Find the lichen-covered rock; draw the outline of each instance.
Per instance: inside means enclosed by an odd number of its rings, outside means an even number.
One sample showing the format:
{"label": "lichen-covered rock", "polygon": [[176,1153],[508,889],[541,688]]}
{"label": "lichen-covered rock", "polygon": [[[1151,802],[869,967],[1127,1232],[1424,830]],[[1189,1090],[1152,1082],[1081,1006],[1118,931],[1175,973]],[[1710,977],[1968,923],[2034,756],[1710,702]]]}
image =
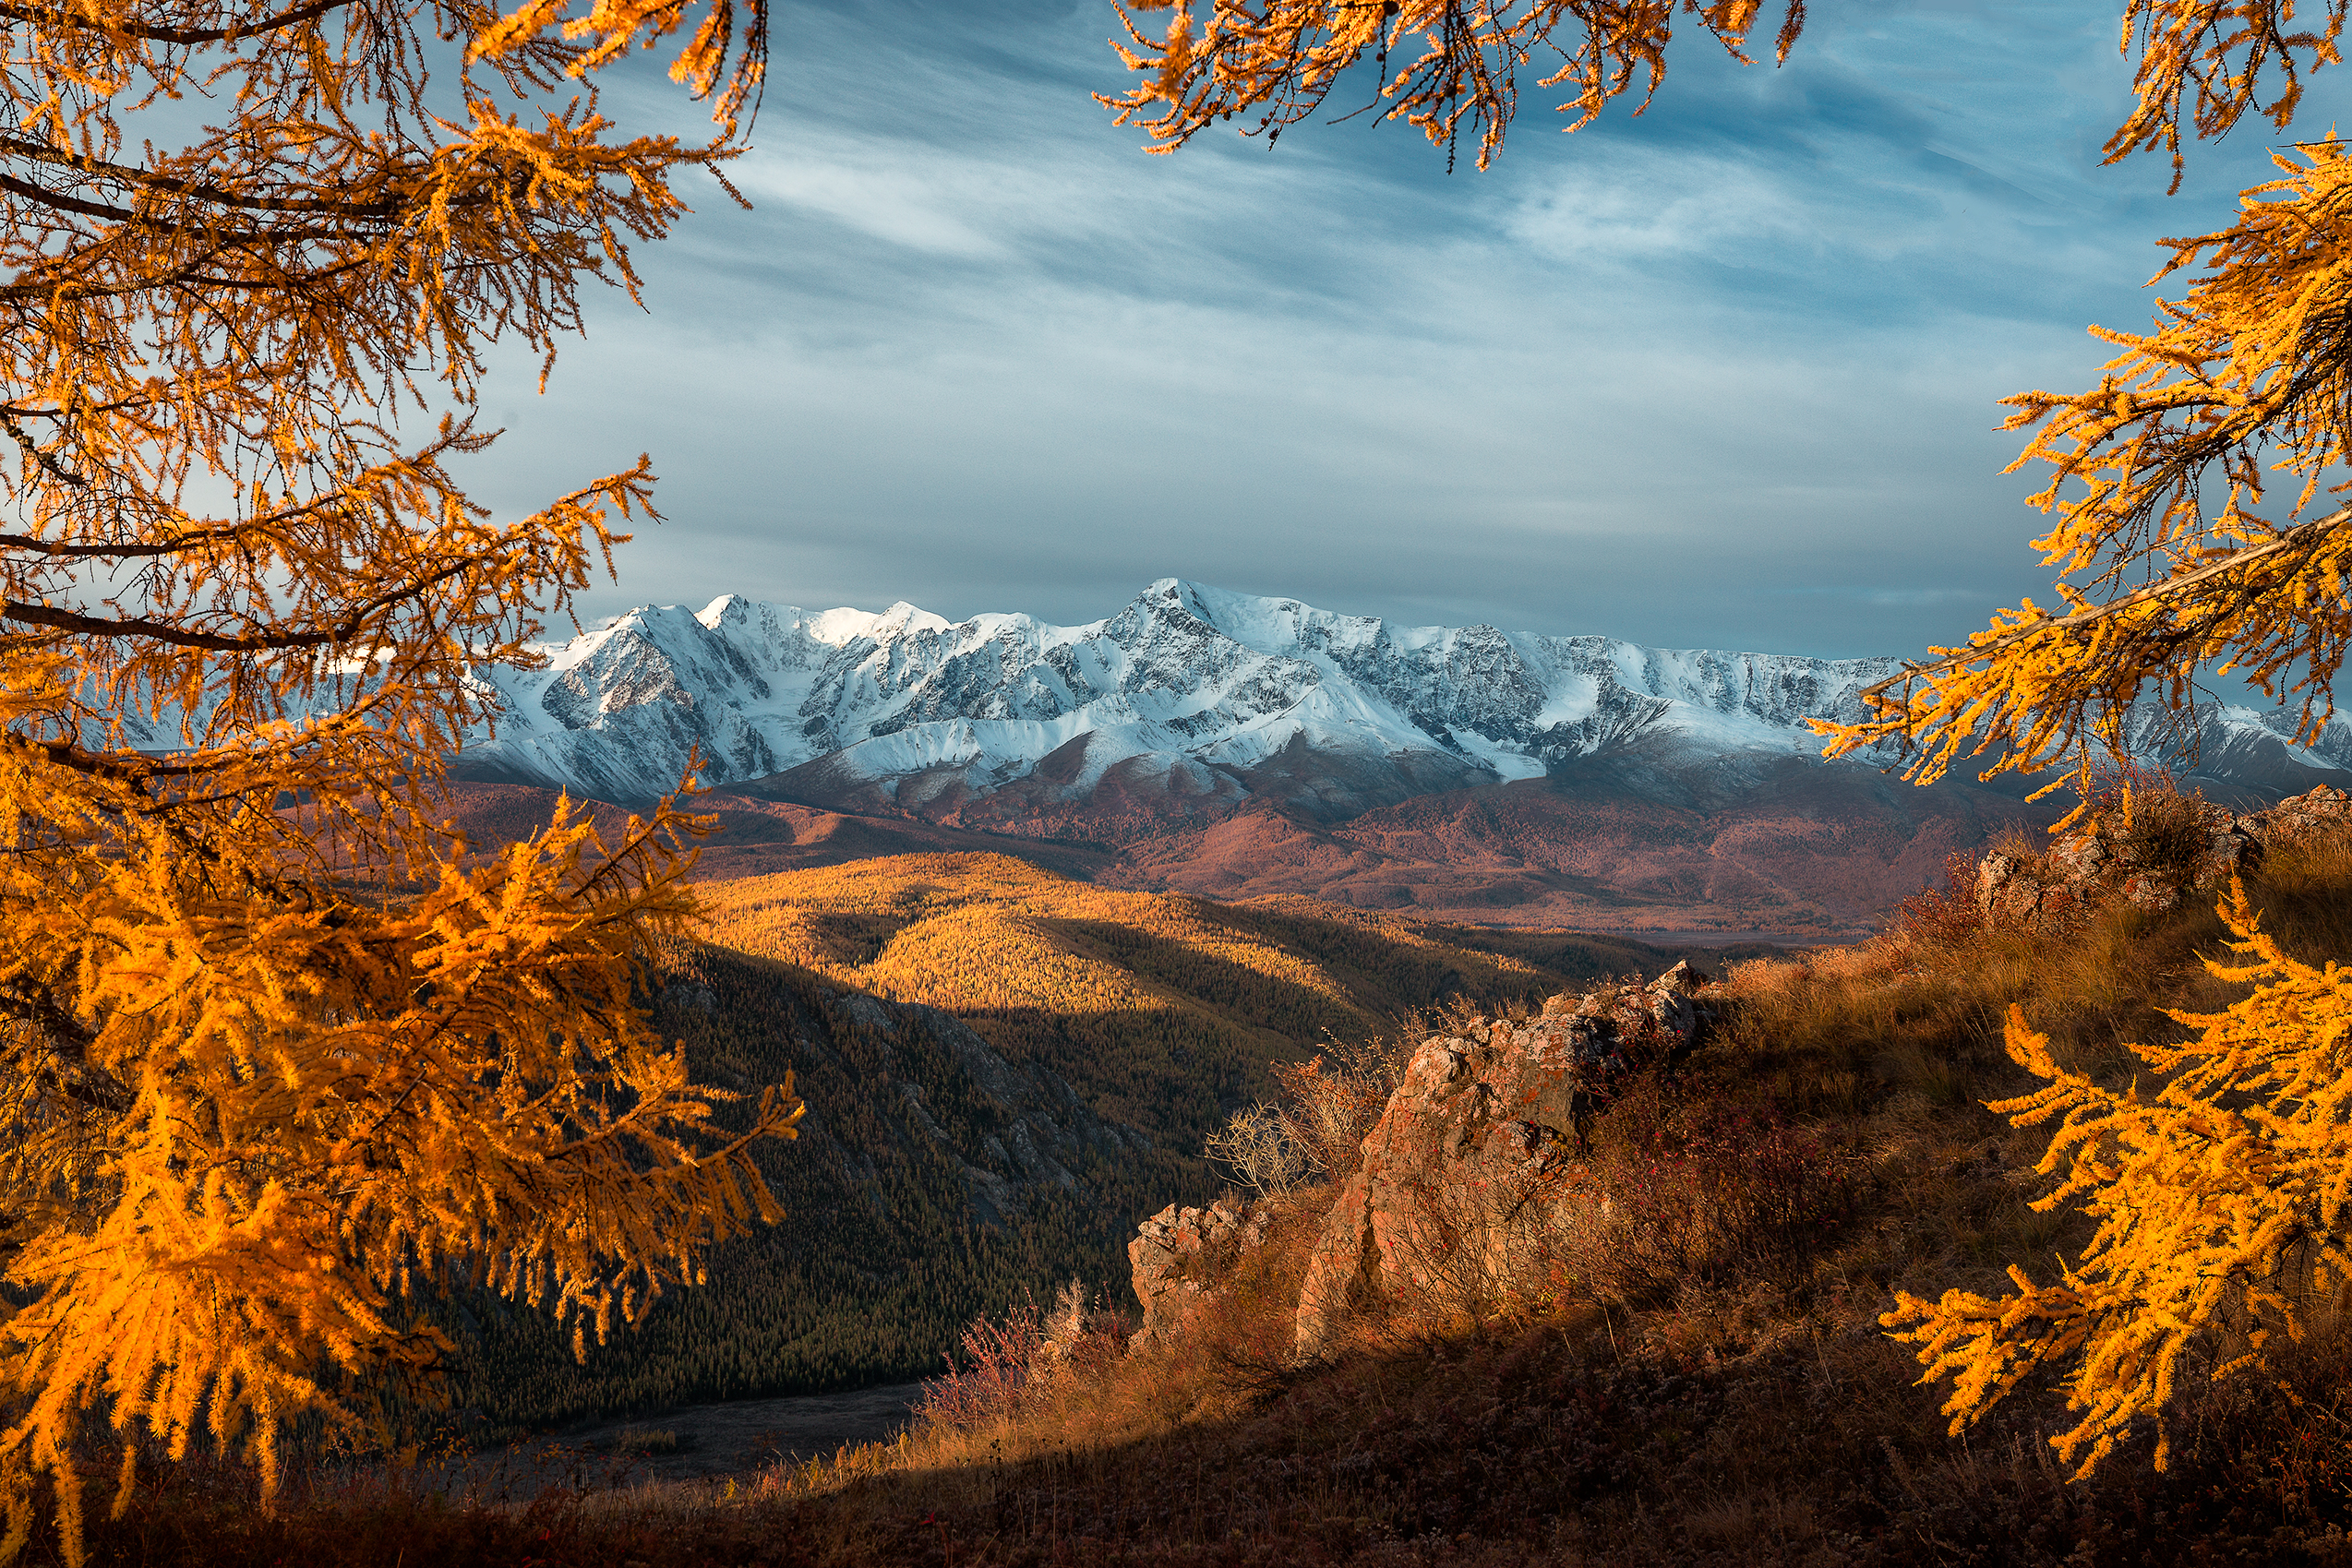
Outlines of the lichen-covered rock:
{"label": "lichen-covered rock", "polygon": [[1475,1289],[1477,1276],[1504,1269],[1508,1195],[1584,1145],[1590,1119],[1622,1075],[1645,1064],[1668,1062],[1695,1043],[1712,1014],[1698,996],[1707,978],[1686,964],[1655,982],[1552,999],[1539,1017],[1522,1022],[1482,1020],[1422,1042],[1362,1148],[1362,1164],[1343,1186],[1309,1260],[1296,1322],[1296,1349],[1302,1359],[1319,1355],[1338,1325],[1362,1299],[1427,1291],[1447,1283]]}
{"label": "lichen-covered rock", "polygon": [[1265,1203],[1224,1197],[1205,1209],[1171,1205],[1140,1223],[1138,1236],[1128,1244],[1133,1287],[1143,1307],[1143,1322],[1135,1336],[1135,1343],[1176,1338],[1203,1305],[1214,1299],[1243,1252],[1261,1245],[1269,1213]]}
{"label": "lichen-covered rock", "polygon": [[2259,867],[2266,852],[2315,832],[2352,825],[2352,795],[2323,785],[2262,811],[2242,815],[2217,805],[2202,804],[2185,856],[2176,844],[2169,864],[2143,865],[2132,837],[2118,824],[2103,821],[2061,838],[2044,856],[2029,859],[1996,851],[1979,860],[1974,902],[1986,917],[2003,925],[2032,928],[2056,926],[2091,907],[2121,903],[2154,911],[2170,909],[2190,894],[2207,892]]}
{"label": "lichen-covered rock", "polygon": [[2239,819],[2240,825],[2259,842],[2274,845],[2331,830],[2352,826],[2352,796],[2323,784],[2267,809]]}

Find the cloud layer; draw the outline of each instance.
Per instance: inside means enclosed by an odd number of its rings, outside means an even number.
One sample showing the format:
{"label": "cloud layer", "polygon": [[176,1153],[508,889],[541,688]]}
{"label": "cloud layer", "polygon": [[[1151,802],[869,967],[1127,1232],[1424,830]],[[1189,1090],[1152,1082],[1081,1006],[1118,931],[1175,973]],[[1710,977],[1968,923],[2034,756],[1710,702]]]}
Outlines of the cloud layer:
{"label": "cloud layer", "polygon": [[[2155,237],[2222,226],[2237,189],[2269,174],[2255,136],[2194,152],[2190,185],[2167,199],[2160,162],[2101,167],[2099,147],[2128,102],[2113,4],[1820,4],[1789,67],[1739,66],[1690,39],[1652,108],[1564,138],[1537,90],[1493,174],[1456,173],[1406,126],[1301,126],[1278,146],[1207,137],[1174,158],[1146,158],[1086,95],[1119,85],[1100,2],[786,4],[756,150],[732,170],[753,212],[706,188],[682,237],[644,253],[650,316],[606,300],[542,398],[520,362],[492,388],[492,413],[511,433],[485,468],[483,497],[513,510],[652,449],[668,522],[642,533],[591,612],[737,592],[814,607],[910,600],[948,616],[1019,607],[1066,623],[1107,615],[1152,578],[1172,574],[1364,614],[1845,656],[1952,640],[2044,581],[2029,549],[2031,474],[2001,475],[2019,438],[1995,432],[2003,393],[2093,382],[2104,355],[2084,324],[2144,324]],[[657,78],[618,85],[619,112],[692,126]],[[2322,72],[2303,121],[2332,122],[2339,71]]]}

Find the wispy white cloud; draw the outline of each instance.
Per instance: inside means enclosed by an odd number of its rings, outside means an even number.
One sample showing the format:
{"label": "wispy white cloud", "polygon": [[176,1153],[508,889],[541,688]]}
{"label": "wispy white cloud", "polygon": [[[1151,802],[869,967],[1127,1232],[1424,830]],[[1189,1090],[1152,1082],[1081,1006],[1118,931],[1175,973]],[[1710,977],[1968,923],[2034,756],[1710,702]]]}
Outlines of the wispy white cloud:
{"label": "wispy white cloud", "polygon": [[1581,265],[1708,258],[1736,263],[1819,239],[1818,204],[1808,203],[1793,182],[1760,159],[1697,154],[1617,142],[1597,150],[1593,156],[1532,182],[1508,210],[1505,232],[1535,256]]}
{"label": "wispy white cloud", "polygon": [[[2200,150],[2189,191],[2167,201],[2160,165],[2103,168],[2098,149],[2129,89],[2108,0],[1969,0],[1919,8],[1824,0],[1793,64],[1743,71],[1695,51],[1677,63],[1652,111],[1558,138],[1536,99],[1494,174],[1451,177],[1410,130],[1302,127],[1275,150],[1218,135],[1170,159],[1145,158],[1086,96],[1115,78],[1099,0],[788,4],[759,150],[731,171],[758,210],[711,201],[677,244],[646,251],[652,316],[601,310],[543,401],[517,376],[495,413],[513,428],[488,485],[517,507],[652,447],[671,521],[624,552],[625,581],[591,607],[739,591],[815,605],[909,599],[951,615],[1013,606],[1079,622],[1168,572],[1401,616],[1837,652],[1891,652],[1964,636],[1990,604],[2042,589],[2012,437],[1994,433],[2004,392],[2094,378],[2103,353],[2082,325],[2144,320],[2154,236],[2223,220],[2235,187],[2267,170],[2255,142]],[[2307,115],[2329,118],[2339,70],[2318,78]]]}
{"label": "wispy white cloud", "polygon": [[877,161],[830,162],[770,157],[749,168],[738,183],[754,197],[782,203],[788,210],[822,215],[874,238],[925,254],[969,257],[1002,256],[1002,246],[959,216],[936,181]]}

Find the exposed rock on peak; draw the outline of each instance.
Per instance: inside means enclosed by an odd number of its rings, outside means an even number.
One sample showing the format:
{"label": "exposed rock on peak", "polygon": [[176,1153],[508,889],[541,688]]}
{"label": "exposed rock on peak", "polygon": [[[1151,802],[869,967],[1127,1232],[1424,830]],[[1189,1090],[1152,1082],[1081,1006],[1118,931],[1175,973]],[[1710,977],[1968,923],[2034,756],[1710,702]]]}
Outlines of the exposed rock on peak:
{"label": "exposed rock on peak", "polygon": [[[845,609],[815,613],[724,595],[695,615],[675,606],[641,608],[552,651],[546,669],[482,671],[503,708],[495,730],[473,737],[459,759],[460,772],[637,800],[670,787],[698,748],[707,783],[737,784],[821,765],[788,787],[835,797],[862,789],[901,804],[918,780],[923,799],[988,797],[1016,784],[1062,799],[1090,794],[1117,772],[1129,790],[1147,776],[1177,795],[1289,799],[1321,816],[1343,815],[1435,789],[1544,775],[1548,766],[1656,732],[1714,749],[1812,750],[1806,715],[1858,713],[1857,689],[1892,668],[1889,662],[1645,649],[1602,638],[1515,634],[1492,626],[1407,628],[1167,579],[1102,621],[1064,628],[1021,615],[982,615],[956,624],[902,603],[878,615]],[[1055,778],[1044,766],[1083,737],[1078,766]]]}
{"label": "exposed rock on peak", "polygon": [[1645,1065],[1669,1062],[1692,1046],[1713,1014],[1695,999],[1704,978],[1686,963],[1657,982],[1553,999],[1540,1017],[1522,1023],[1483,1020],[1422,1042],[1362,1147],[1362,1164],[1343,1186],[1310,1258],[1296,1321],[1296,1347],[1302,1359],[1321,1354],[1335,1330],[1362,1302],[1476,1288],[1473,1276],[1507,1273],[1510,1224],[1501,1206],[1527,1176],[1585,1147],[1591,1117],[1626,1074]]}
{"label": "exposed rock on peak", "polygon": [[[702,779],[827,808],[920,814],[1016,832],[1039,811],[1107,796],[1152,818],[1221,813],[1254,797],[1326,821],[1436,791],[1529,779],[1617,754],[1678,789],[1695,759],[1733,759],[1735,773],[1819,750],[1804,719],[1860,717],[1859,688],[1894,670],[1894,661],[1642,647],[1602,637],[1531,635],[1492,627],[1410,627],[1164,578],[1103,621],[1059,628],[1019,614],[984,614],[956,623],[901,602],[878,614],[842,608],[817,613],[723,594],[699,612],[647,605],[551,650],[545,669],[479,671],[501,712],[455,760],[460,777],[544,784],[631,804],[667,791],[699,752]],[[2180,725],[2151,714],[2137,736],[2143,749],[2267,793],[2331,780],[2352,757],[2352,729],[2339,724],[2300,748],[2285,714],[2215,707],[2190,725],[2199,760],[2188,764]]]}
{"label": "exposed rock on peak", "polygon": [[[2081,831],[2063,836],[2038,856],[1995,851],[1978,863],[1974,896],[1980,912],[2006,924],[2033,928],[2063,923],[2089,907],[2119,902],[2156,910],[2171,908],[2186,896],[2220,888],[2232,875],[2256,868],[2270,849],[2323,830],[2352,823],[2352,796],[2323,784],[2265,810],[2243,814],[2191,797],[2172,797],[2146,807],[2137,832],[2121,808],[2108,813]],[[2152,809],[2165,819],[2153,828],[2143,818]]]}
{"label": "exposed rock on peak", "polygon": [[1204,1208],[1170,1206],[1140,1223],[1138,1237],[1128,1244],[1133,1287],[1143,1308],[1143,1321],[1135,1337],[1137,1344],[1179,1338],[1203,1306],[1215,1298],[1219,1282],[1230,1274],[1242,1253],[1261,1245],[1270,1215],[1263,1201],[1244,1201],[1227,1196]]}
{"label": "exposed rock on peak", "polygon": [[[1294,1323],[1298,1355],[1319,1355],[1349,1315],[1370,1302],[1430,1291],[1444,1275],[1506,1270],[1510,1219],[1494,1208],[1497,1196],[1586,1148],[1591,1118],[1629,1074],[1646,1066],[1668,1066],[1695,1045],[1715,1015],[1705,999],[1706,975],[1684,962],[1655,981],[1554,997],[1531,1020],[1473,1019],[1422,1043],[1362,1146],[1361,1165],[1344,1183],[1311,1253]],[[1129,1249],[1134,1290],[1145,1307],[1145,1339],[1172,1335],[1218,1292],[1243,1252],[1262,1238],[1267,1207],[1227,1198],[1206,1210],[1169,1208],[1143,1222]]]}

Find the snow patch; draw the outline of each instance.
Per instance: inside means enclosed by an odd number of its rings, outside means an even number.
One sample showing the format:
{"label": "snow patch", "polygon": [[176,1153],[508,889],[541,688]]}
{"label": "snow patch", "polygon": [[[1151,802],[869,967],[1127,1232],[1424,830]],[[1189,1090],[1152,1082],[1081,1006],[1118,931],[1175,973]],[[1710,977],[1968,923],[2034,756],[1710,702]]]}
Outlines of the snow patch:
{"label": "snow patch", "polygon": [[[1641,723],[1701,749],[1818,753],[1805,719],[1862,717],[1861,688],[1896,670],[1896,663],[1642,646],[1612,639],[1513,634],[1490,627],[1408,627],[1165,577],[1104,620],[1061,628],[1018,613],[986,613],[955,624],[903,601],[877,613],[842,607],[814,613],[724,593],[692,615],[676,606],[644,606],[549,650],[546,669],[477,671],[501,708],[497,733],[469,736],[465,759],[553,784],[634,798],[671,787],[695,750],[711,784],[741,783],[828,757],[846,775],[883,784],[921,774],[981,794],[1022,776],[1076,736],[1087,737],[1082,765],[1065,789],[1081,796],[1123,762],[1204,790],[1230,791],[1229,772],[1266,764],[1295,744],[1336,760],[1449,760],[1503,780],[1534,778]],[[2336,724],[2294,759],[2322,768],[2352,762],[2352,727]],[[2285,739],[2279,716],[2234,708],[2226,724]]]}

